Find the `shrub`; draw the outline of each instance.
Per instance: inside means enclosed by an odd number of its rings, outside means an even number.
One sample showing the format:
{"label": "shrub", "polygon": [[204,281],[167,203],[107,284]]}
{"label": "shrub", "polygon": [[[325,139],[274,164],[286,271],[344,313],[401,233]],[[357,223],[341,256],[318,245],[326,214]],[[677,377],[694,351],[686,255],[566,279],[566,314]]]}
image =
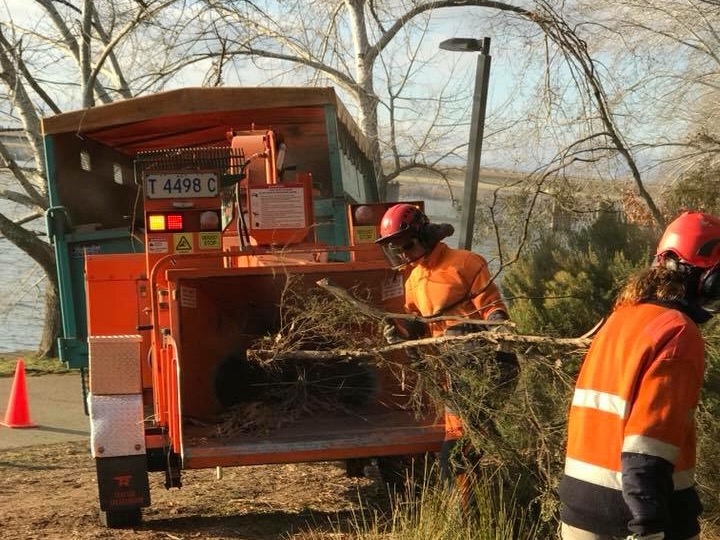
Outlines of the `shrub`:
{"label": "shrub", "polygon": [[590,329],[607,314],[622,283],[629,274],[648,263],[653,249],[654,240],[647,230],[618,220],[614,212],[599,212],[597,219],[586,226],[560,234],[548,230],[541,233],[539,241],[516,263],[507,269],[503,277],[503,287],[513,319],[522,332],[567,337],[574,337]]}

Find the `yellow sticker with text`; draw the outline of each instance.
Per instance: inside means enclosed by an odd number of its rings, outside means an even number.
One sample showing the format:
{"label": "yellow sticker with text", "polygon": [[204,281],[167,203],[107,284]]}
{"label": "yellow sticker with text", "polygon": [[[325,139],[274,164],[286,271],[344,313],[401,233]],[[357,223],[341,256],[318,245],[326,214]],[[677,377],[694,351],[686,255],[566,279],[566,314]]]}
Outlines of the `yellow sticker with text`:
{"label": "yellow sticker with text", "polygon": [[199,249],[204,250],[221,250],[221,234],[218,232],[200,232],[198,239],[198,245]]}
{"label": "yellow sticker with text", "polygon": [[373,224],[373,226],[359,226],[355,227],[354,231],[354,235],[356,244],[373,243],[377,238],[377,233],[376,228]]}

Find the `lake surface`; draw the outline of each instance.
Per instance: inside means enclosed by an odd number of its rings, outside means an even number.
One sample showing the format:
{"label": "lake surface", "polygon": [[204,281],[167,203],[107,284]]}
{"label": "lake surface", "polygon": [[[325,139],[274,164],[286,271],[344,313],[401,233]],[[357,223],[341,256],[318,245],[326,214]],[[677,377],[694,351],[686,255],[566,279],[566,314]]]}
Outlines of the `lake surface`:
{"label": "lake surface", "polygon": [[[0,353],[22,350],[35,350],[39,344],[43,322],[45,277],[43,272],[33,260],[3,237],[0,238]],[[7,217],[15,219],[28,214],[27,210],[20,206],[0,199],[0,209]],[[44,231],[44,218],[33,221],[33,230]],[[12,185],[0,178],[0,187],[12,189]]]}
{"label": "lake surface", "polygon": [[[45,282],[44,273],[34,261],[4,238],[0,237],[0,329],[0,353],[36,349],[41,336],[44,310],[43,298]],[[421,197],[412,185],[401,186],[399,196],[401,200],[411,200],[422,199],[426,201],[426,209],[431,221],[452,223],[456,229],[456,235],[445,241],[454,248],[457,244],[457,233],[460,214],[452,205],[447,190],[441,185],[428,192],[424,189]],[[0,210],[9,217],[16,218],[25,215],[26,209],[4,200],[0,200]],[[44,219],[35,221],[35,230],[44,231]],[[0,178],[0,186],[8,188],[8,181]]]}

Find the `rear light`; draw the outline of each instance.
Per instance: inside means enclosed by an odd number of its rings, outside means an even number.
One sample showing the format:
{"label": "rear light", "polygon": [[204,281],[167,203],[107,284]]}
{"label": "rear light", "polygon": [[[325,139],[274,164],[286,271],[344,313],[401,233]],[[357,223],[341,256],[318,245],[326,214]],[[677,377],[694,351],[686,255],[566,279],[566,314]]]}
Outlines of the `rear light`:
{"label": "rear light", "polygon": [[182,231],[184,222],[182,214],[148,214],[148,227],[151,232],[178,231]]}
{"label": "rear light", "polygon": [[167,229],[173,231],[181,231],[183,228],[183,216],[180,214],[168,214],[166,217],[166,221]]}
{"label": "rear light", "polygon": [[149,214],[148,217],[148,227],[150,231],[163,231],[166,229],[165,222],[165,214]]}

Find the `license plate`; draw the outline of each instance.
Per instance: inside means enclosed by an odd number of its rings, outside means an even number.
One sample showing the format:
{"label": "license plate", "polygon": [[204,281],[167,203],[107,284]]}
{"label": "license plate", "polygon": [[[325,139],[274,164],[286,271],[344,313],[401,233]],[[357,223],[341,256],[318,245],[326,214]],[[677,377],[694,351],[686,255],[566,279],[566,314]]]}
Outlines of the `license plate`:
{"label": "license plate", "polygon": [[144,184],[146,197],[152,199],[213,197],[218,196],[219,185],[218,176],[215,172],[188,172],[184,171],[179,173],[166,172],[146,175]]}

